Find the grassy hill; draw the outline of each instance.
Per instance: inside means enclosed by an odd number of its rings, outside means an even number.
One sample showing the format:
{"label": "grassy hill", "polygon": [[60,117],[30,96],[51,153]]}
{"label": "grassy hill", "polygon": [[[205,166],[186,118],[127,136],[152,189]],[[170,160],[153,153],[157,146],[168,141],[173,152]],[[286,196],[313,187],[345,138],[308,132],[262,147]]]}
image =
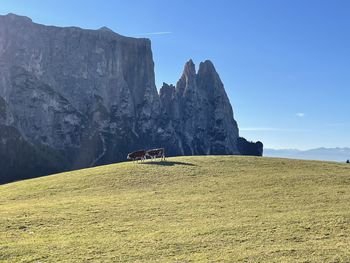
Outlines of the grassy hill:
{"label": "grassy hill", "polygon": [[8,184],[0,186],[0,262],[6,262],[273,262],[350,262],[350,165],[334,163],[265,158],[226,156],[209,157],[186,157],[168,158],[166,162],[126,163],[104,166]]}

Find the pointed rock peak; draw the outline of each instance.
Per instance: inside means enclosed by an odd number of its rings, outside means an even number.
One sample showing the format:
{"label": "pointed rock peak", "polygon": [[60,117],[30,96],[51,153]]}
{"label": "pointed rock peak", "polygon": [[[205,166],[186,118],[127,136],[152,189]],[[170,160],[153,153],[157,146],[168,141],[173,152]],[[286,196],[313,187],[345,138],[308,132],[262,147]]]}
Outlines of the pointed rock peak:
{"label": "pointed rock peak", "polygon": [[185,65],[184,68],[183,73],[179,81],[177,82],[176,87],[176,91],[181,94],[184,94],[185,90],[191,90],[195,89],[196,83],[196,72],[195,65],[192,60],[191,58]]}
{"label": "pointed rock peak", "polygon": [[210,60],[205,60],[205,61],[200,63],[198,73],[199,74],[206,73],[204,74],[211,73],[216,73],[216,70],[213,64]]}
{"label": "pointed rock peak", "polygon": [[162,88],[167,89],[171,89],[175,87],[171,84],[170,85],[164,82],[163,83]]}
{"label": "pointed rock peak", "polygon": [[210,60],[206,60],[206,61],[200,63],[199,69],[197,75],[197,83],[200,88],[207,89],[207,90],[218,89],[218,88],[223,89],[223,84],[218,73],[217,72],[213,64]]}
{"label": "pointed rock peak", "polygon": [[186,63],[185,65],[188,65],[195,66],[195,65],[192,59],[189,59]]}
{"label": "pointed rock peak", "polygon": [[201,62],[201,64],[206,66],[214,68],[214,67],[213,63],[209,60],[205,60],[204,62]]}
{"label": "pointed rock peak", "polygon": [[187,61],[184,67],[183,75],[188,76],[194,76],[196,73],[195,65],[192,60],[191,58],[188,62]]}
{"label": "pointed rock peak", "polygon": [[159,92],[160,96],[161,97],[166,96],[170,96],[175,92],[175,88],[171,83],[170,85],[164,82],[163,83],[163,84]]}

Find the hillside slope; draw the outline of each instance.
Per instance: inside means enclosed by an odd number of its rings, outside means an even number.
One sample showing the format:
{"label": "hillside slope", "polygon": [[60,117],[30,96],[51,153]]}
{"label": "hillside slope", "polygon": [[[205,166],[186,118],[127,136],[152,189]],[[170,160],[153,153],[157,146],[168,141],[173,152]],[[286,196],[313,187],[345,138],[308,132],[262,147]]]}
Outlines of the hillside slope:
{"label": "hillside slope", "polygon": [[0,186],[0,262],[208,262],[230,262],[234,261],[253,262],[349,262],[350,226],[350,166],[345,164],[265,158],[229,156],[168,158],[167,162],[125,163],[98,167],[8,184]]}

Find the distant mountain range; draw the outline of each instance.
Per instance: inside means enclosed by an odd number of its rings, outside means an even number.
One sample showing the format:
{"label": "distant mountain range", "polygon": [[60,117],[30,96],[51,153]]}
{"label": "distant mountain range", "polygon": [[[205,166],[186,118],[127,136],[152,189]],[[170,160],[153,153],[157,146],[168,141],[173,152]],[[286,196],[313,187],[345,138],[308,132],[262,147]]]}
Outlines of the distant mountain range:
{"label": "distant mountain range", "polygon": [[329,161],[344,162],[350,158],[350,148],[344,147],[346,148],[325,148],[320,148],[312,149],[308,150],[286,149],[264,149],[264,156],[271,157],[291,158],[295,159],[316,160]]}

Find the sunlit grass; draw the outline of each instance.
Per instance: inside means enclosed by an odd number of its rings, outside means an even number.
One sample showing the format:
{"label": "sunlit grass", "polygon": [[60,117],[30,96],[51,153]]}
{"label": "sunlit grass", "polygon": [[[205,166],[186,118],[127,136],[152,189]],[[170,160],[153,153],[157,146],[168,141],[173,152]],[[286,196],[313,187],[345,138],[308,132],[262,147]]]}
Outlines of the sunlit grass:
{"label": "sunlit grass", "polygon": [[123,163],[50,176],[0,186],[0,261],[11,262],[221,262],[350,262],[350,166],[345,164],[278,159],[229,156],[187,157],[168,158],[166,163],[149,162],[145,163]]}

